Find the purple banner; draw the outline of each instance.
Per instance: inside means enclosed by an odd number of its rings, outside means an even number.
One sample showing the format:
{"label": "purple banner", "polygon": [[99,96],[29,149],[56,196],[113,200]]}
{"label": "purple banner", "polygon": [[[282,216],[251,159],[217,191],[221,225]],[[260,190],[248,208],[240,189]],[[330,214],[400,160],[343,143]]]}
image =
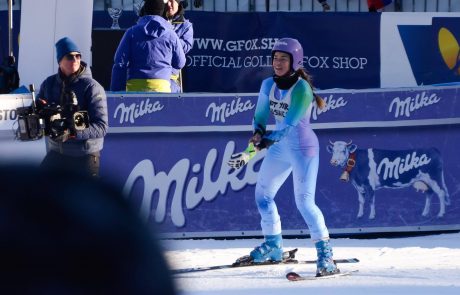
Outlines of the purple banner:
{"label": "purple banner", "polygon": [[[315,200],[326,216],[326,222],[332,233],[346,233],[388,231],[408,231],[424,229],[459,228],[460,210],[458,187],[460,183],[460,162],[456,161],[459,140],[460,109],[456,87],[424,88],[410,89],[351,91],[330,91],[321,93],[328,103],[327,110],[313,109],[313,125],[320,142],[320,166]],[[181,97],[154,95],[109,95],[110,126],[102,157],[102,174],[117,183],[149,223],[172,237],[240,236],[260,233],[260,219],[254,200],[254,188],[263,153],[259,153],[245,168],[232,172],[226,163],[232,153],[243,151],[251,134],[251,122],[257,97],[253,95],[186,95]],[[287,179],[276,198],[285,234],[300,234],[309,232],[295,206],[291,180]],[[348,168],[348,183],[339,179]],[[336,160],[351,158],[356,162],[351,169],[349,162]]]}
{"label": "purple banner", "polygon": [[131,94],[118,102],[119,103],[109,104],[109,111],[113,116],[110,126],[117,127],[144,126],[189,126],[220,126],[245,125],[250,125],[256,102],[256,95],[240,96],[233,94],[228,95],[224,94],[200,95],[201,94],[189,95],[184,97],[149,95],[144,96]]}
{"label": "purple banner", "polygon": [[[273,74],[271,66],[271,49],[278,38],[286,37],[297,38],[304,47],[304,68],[314,76],[316,86],[323,89],[337,87],[350,89],[380,87],[380,14],[344,13],[323,14],[302,12],[292,13],[275,12],[265,13],[225,13],[214,12],[210,13],[187,13],[195,28],[195,42],[193,48],[187,55],[187,63],[184,72],[184,88],[188,92],[206,91],[211,92],[258,92],[261,79]],[[359,33],[355,30],[359,27]],[[213,77],[208,79],[203,77]]]}
{"label": "purple banner", "polygon": [[[165,127],[179,126],[188,127],[200,126],[219,131],[215,126],[230,126],[251,125],[257,98],[256,94],[239,95],[235,94],[192,94],[180,97],[172,96],[160,96],[153,94],[127,94],[109,104],[109,111],[112,115],[110,123],[110,127],[129,127],[138,126]],[[364,122],[372,122],[371,126],[377,127],[379,122],[433,120],[458,118],[460,106],[456,98],[460,89],[456,87],[433,87],[416,89],[384,91],[380,90],[340,91],[321,91],[317,92],[327,101],[327,107],[321,110],[313,106],[312,123],[345,123],[350,122],[359,123],[364,127]]]}

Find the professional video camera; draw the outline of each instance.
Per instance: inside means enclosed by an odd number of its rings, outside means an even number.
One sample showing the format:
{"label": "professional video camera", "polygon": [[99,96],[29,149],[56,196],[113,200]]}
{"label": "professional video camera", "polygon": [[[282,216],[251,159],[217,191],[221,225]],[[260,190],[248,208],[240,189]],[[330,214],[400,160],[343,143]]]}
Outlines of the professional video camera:
{"label": "professional video camera", "polygon": [[33,84],[29,86],[32,94],[32,102],[31,106],[17,108],[18,121],[17,138],[22,141],[27,141],[40,139],[44,136],[48,136],[53,139],[61,137],[67,132],[70,137],[75,136],[78,130],[83,130],[89,127],[89,117],[87,111],[80,111],[75,93],[72,91],[65,92],[63,101],[67,102],[62,106],[53,103],[49,104],[41,98],[37,104],[35,101],[35,93]]}

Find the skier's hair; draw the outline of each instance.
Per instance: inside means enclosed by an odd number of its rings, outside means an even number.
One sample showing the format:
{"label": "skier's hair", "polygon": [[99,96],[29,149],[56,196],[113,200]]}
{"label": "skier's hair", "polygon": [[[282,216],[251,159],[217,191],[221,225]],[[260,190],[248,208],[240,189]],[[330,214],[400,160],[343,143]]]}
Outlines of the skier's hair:
{"label": "skier's hair", "polygon": [[319,108],[322,109],[326,106],[326,103],[324,99],[320,96],[314,92],[314,87],[312,82],[312,78],[310,74],[303,68],[300,68],[296,70],[295,73],[305,80],[309,84],[312,89],[315,100]]}

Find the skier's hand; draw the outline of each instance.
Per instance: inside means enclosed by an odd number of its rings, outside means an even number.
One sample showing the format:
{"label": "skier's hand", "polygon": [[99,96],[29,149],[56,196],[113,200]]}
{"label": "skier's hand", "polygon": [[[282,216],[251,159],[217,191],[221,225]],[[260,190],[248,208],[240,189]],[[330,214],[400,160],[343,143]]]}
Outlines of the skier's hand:
{"label": "skier's hand", "polygon": [[249,142],[254,144],[255,146],[258,145],[262,138],[262,135],[258,132],[254,134],[249,141]]}
{"label": "skier's hand", "polygon": [[266,148],[268,149],[269,147],[275,143],[276,142],[267,138],[263,138],[256,146],[255,144],[255,148],[259,151]]}
{"label": "skier's hand", "polygon": [[254,144],[251,141],[243,152],[235,154],[233,154],[228,162],[228,165],[233,168],[237,169],[245,165],[256,155],[257,151]]}
{"label": "skier's hand", "polygon": [[247,164],[250,158],[250,156],[248,153],[242,152],[241,153],[233,154],[228,162],[228,165],[233,168],[238,169],[242,167]]}

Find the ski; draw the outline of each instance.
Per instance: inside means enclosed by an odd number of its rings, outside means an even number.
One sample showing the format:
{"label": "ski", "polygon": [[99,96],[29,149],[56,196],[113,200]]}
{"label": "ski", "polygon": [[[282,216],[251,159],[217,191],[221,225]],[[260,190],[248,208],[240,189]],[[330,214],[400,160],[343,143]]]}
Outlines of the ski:
{"label": "ski", "polygon": [[[254,263],[249,255],[244,256],[238,259],[232,264],[224,265],[220,265],[200,267],[196,267],[180,269],[175,269],[171,270],[171,274],[180,274],[187,273],[200,272],[212,270],[216,270],[233,268],[255,266],[273,265],[292,264],[316,264],[316,260],[308,260],[300,261],[295,259],[295,254],[298,250],[297,248],[292,250],[284,252],[283,255],[283,261],[279,262],[268,261],[263,263]],[[348,258],[344,259],[337,259],[333,260],[337,263],[358,263],[360,259],[354,258]]]}
{"label": "ski", "polygon": [[326,279],[335,278],[343,276],[347,276],[352,275],[352,273],[358,272],[358,270],[351,270],[353,271],[340,272],[335,274],[322,276],[303,276],[295,272],[290,272],[286,274],[286,278],[290,281],[298,281],[313,280]]}
{"label": "ski", "polygon": [[297,248],[295,249],[283,252],[283,260],[280,262],[271,261],[267,261],[262,263],[254,263],[249,255],[246,255],[237,259],[233,264],[225,265],[219,265],[204,267],[198,267],[179,269],[175,269],[171,270],[172,275],[178,274],[198,272],[213,270],[218,270],[223,269],[244,267],[255,266],[273,265],[280,264],[286,264],[299,263],[295,258],[295,254],[298,250]]}

